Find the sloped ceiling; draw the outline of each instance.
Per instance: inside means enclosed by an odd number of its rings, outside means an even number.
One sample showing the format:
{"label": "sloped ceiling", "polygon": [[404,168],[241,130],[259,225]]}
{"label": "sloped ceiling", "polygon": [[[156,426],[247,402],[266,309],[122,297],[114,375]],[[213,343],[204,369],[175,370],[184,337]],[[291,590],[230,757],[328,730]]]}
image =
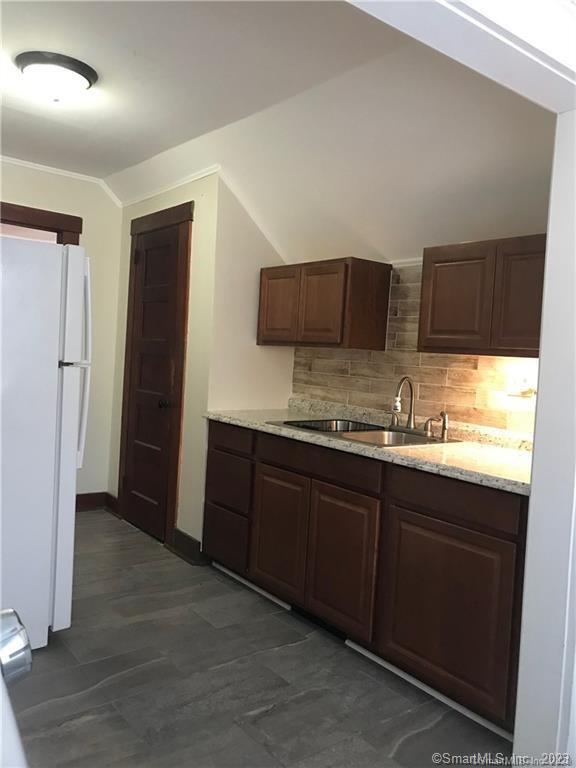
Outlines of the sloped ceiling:
{"label": "sloped ceiling", "polygon": [[[90,114],[44,113],[13,96],[4,110],[3,153],[17,157],[103,177],[123,203],[143,198],[214,165],[285,261],[354,255],[398,262],[418,258],[426,245],[544,231],[546,221],[555,116],[344,3],[90,3],[7,3],[4,25],[11,54],[38,45],[34,25],[40,12],[50,42],[38,47],[56,47],[94,63],[99,50],[104,62],[102,88],[110,101]],[[43,7],[48,6],[70,33],[64,39]],[[137,65],[131,74],[125,63]]]}
{"label": "sloped ceiling", "polygon": [[397,262],[419,258],[424,246],[545,231],[555,116],[424,46],[412,41],[377,59],[263,111],[180,146],[107,179],[107,183],[124,200],[147,195],[213,163],[220,163],[223,177],[286,262],[354,255]]}

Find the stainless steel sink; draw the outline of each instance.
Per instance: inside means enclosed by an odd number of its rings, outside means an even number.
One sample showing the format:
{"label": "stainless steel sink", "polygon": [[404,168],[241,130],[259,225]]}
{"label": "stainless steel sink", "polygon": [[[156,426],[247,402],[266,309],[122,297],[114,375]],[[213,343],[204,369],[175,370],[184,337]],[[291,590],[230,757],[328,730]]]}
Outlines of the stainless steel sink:
{"label": "stainless steel sink", "polygon": [[384,447],[419,445],[433,444],[441,442],[439,439],[422,435],[393,430],[382,429],[378,431],[363,433],[353,431],[342,433],[342,437],[350,440],[363,442]]}
{"label": "stainless steel sink", "polygon": [[373,431],[382,430],[383,426],[372,425],[354,421],[337,419],[329,420],[324,419],[322,420],[306,420],[278,422],[278,424],[295,428],[330,433],[343,433]]}
{"label": "stainless steel sink", "polygon": [[[317,419],[315,420],[300,420],[269,422],[274,425],[290,427],[294,429],[327,433],[340,439],[362,442],[368,444],[384,447],[413,446],[438,444],[444,442],[439,438],[427,435],[421,430],[414,430],[395,426],[389,427],[339,419]],[[455,442],[451,440],[447,442]]]}

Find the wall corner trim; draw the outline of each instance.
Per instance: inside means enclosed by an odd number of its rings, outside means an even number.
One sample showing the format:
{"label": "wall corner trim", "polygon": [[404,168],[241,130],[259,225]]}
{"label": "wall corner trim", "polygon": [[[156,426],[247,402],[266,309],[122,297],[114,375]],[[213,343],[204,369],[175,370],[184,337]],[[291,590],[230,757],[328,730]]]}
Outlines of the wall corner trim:
{"label": "wall corner trim", "polygon": [[[221,166],[217,164],[206,167],[184,177],[181,177],[160,187],[152,187],[145,192],[136,196],[122,201],[121,205],[128,206],[141,202],[173,190],[178,188],[184,185],[221,172]],[[116,175],[120,176],[123,171],[119,171]]]}
{"label": "wall corner trim", "polygon": [[103,190],[117,207],[122,208],[123,206],[122,202],[104,180],[104,179],[75,172],[44,165],[24,160],[3,155],[0,155],[0,161],[7,164],[31,169],[42,172],[49,173],[96,184]]}

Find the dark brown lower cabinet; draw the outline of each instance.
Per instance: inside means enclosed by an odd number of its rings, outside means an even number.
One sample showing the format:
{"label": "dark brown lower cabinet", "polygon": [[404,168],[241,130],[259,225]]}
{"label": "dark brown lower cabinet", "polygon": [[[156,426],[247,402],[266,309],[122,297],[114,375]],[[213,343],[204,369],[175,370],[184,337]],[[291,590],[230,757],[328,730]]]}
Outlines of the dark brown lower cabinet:
{"label": "dark brown lower cabinet", "polygon": [[304,604],[309,513],[310,480],[298,474],[257,463],[255,477],[255,496],[250,554],[250,576],[259,584],[280,598],[300,605]]}
{"label": "dark brown lower cabinet", "polygon": [[203,553],[232,570],[241,574],[246,574],[248,564],[249,520],[244,516],[207,502],[205,506],[205,513],[203,535]]}
{"label": "dark brown lower cabinet", "polygon": [[513,725],[521,603],[521,593],[527,505],[526,497],[416,470],[383,464],[374,460],[224,424],[210,427],[203,546],[204,553],[289,603],[300,606],[430,686],[481,715],[509,728]]}
{"label": "dark brown lower cabinet", "polygon": [[490,718],[505,722],[508,717],[510,669],[515,586],[516,544],[429,516],[391,503],[386,509],[380,564],[378,651],[384,657],[453,699]]}
{"label": "dark brown lower cabinet", "polygon": [[312,482],[308,547],[308,568],[306,588],[306,609],[347,633],[350,637],[368,642],[372,639],[378,534],[380,518],[380,502],[376,499],[324,483]]}

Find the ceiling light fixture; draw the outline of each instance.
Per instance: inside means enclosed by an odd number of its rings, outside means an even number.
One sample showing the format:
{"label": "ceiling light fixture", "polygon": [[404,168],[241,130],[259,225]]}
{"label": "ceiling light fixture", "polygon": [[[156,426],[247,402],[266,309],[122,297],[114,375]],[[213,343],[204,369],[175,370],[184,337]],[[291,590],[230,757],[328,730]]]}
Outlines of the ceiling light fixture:
{"label": "ceiling light fixture", "polygon": [[93,68],[81,61],[62,54],[43,51],[28,51],[20,54],[14,60],[16,65],[21,71],[26,83],[39,94],[56,102],[72,97],[88,89],[98,81],[98,74]]}

